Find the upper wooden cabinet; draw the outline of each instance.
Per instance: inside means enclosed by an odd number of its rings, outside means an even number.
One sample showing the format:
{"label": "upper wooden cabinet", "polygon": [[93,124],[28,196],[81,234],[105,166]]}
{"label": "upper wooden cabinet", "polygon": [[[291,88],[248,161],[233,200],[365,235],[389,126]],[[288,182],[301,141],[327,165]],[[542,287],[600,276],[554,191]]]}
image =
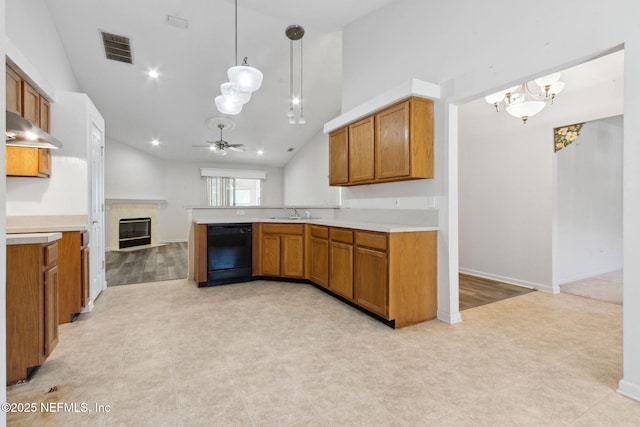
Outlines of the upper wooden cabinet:
{"label": "upper wooden cabinet", "polygon": [[7,65],[6,70],[6,110],[22,115],[22,78],[11,68]]}
{"label": "upper wooden cabinet", "polygon": [[349,182],[354,183],[365,182],[369,182],[374,179],[374,117],[371,116],[348,126],[349,144]]}
{"label": "upper wooden cabinet", "polygon": [[329,154],[330,164],[329,177],[330,185],[344,185],[349,183],[349,149],[348,128],[345,127],[330,134],[329,141]]}
{"label": "upper wooden cabinet", "polygon": [[[50,132],[50,105],[48,100],[40,94],[37,90],[21,77],[19,73],[7,65],[6,70],[6,110],[19,114],[46,132]],[[6,147],[6,176],[49,178],[51,173],[51,155],[50,150],[45,148],[17,147]]]}
{"label": "upper wooden cabinet", "polygon": [[[329,158],[330,170],[330,185],[355,185],[427,178],[433,178],[433,102],[416,96],[403,101],[348,125],[331,133]],[[348,176],[344,176],[343,164],[346,160],[342,150],[337,150],[338,146],[347,148]],[[344,142],[345,132],[347,137]]]}

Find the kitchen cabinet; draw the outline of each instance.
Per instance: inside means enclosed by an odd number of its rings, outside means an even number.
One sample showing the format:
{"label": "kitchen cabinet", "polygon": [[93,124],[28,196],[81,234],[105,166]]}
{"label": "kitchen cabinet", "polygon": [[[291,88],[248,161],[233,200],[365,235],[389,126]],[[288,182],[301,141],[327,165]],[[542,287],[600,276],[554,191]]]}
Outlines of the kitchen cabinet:
{"label": "kitchen cabinet", "polygon": [[371,116],[348,126],[349,144],[349,183],[367,182],[374,179],[374,117]]}
{"label": "kitchen cabinet", "polygon": [[27,82],[23,80],[22,83],[22,116],[36,126],[40,126],[40,95],[35,88],[34,88]]}
{"label": "kitchen cabinet", "polygon": [[386,318],[388,313],[388,269],[387,246],[387,235],[382,233],[376,233],[356,231],[355,236],[354,267],[354,299],[357,304],[378,315]]}
{"label": "kitchen cabinet", "polygon": [[59,319],[59,323],[67,323],[72,321],[77,314],[81,312],[88,302],[89,296],[89,248],[88,231],[71,231],[62,233],[62,238],[58,241],[59,255],[58,263],[59,279],[59,302],[58,307]]}
{"label": "kitchen cabinet", "polygon": [[254,239],[258,246],[258,257],[253,267],[254,275],[261,276],[304,278],[304,224],[289,224],[271,223],[269,224],[259,224],[254,229],[255,234],[257,229],[258,240]]}
{"label": "kitchen cabinet", "polygon": [[20,177],[37,177],[46,178],[51,176],[51,155],[49,149],[38,148],[16,147],[6,147],[6,175]]}
{"label": "kitchen cabinet", "polygon": [[197,284],[208,282],[208,263],[207,228],[207,224],[194,224],[193,234],[194,232],[194,251],[193,255],[194,265],[194,279]]}
{"label": "kitchen cabinet", "polygon": [[[19,73],[7,65],[6,70],[6,109],[21,115],[33,124],[46,132],[50,132],[50,105],[48,100],[40,94],[37,90],[21,77]],[[49,149],[28,147],[6,147],[6,176],[49,178],[51,174],[51,153]]]}
{"label": "kitchen cabinet", "polygon": [[433,178],[433,102],[423,98],[411,97],[330,133],[329,138],[329,165],[330,185],[356,185],[429,178]]}
{"label": "kitchen cabinet", "polygon": [[329,286],[329,228],[325,226],[312,225],[308,225],[307,242],[308,240],[308,263],[309,279],[315,283],[326,288]]}
{"label": "kitchen cabinet", "polygon": [[10,67],[6,65],[6,110],[22,115],[22,79],[18,73]]}
{"label": "kitchen cabinet", "polygon": [[329,286],[330,290],[349,300],[353,299],[353,231],[345,229],[331,227],[329,235],[330,235]]}
{"label": "kitchen cabinet", "polygon": [[57,264],[58,256],[57,242],[42,244],[26,244],[6,245],[7,265],[12,267],[7,269],[6,278],[7,372],[7,384],[12,384],[26,379],[35,368],[41,365],[54,349],[58,341],[58,291],[59,277]]}
{"label": "kitchen cabinet", "polygon": [[329,134],[329,181],[330,185],[343,185],[349,183],[349,161],[348,128],[345,127]]}

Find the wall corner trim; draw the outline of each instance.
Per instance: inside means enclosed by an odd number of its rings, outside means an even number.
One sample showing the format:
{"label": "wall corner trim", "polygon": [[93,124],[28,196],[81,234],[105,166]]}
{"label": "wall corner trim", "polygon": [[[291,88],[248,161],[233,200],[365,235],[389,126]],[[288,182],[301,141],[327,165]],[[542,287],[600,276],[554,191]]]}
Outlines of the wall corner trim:
{"label": "wall corner trim", "polygon": [[462,322],[462,318],[460,312],[458,311],[454,313],[449,313],[441,311],[438,311],[437,315],[437,319],[443,322],[450,324],[454,324]]}

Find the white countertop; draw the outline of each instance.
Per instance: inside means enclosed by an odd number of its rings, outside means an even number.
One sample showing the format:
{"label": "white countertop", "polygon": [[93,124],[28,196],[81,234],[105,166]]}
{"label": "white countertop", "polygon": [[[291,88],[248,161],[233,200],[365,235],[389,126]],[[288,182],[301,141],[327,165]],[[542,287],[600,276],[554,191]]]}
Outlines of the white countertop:
{"label": "white countertop", "polygon": [[78,224],[74,225],[54,225],[50,226],[42,225],[20,226],[12,227],[7,227],[6,232],[9,233],[34,233],[57,232],[87,231],[88,227],[86,224]]}
{"label": "white countertop", "polygon": [[396,224],[344,221],[333,219],[314,218],[308,219],[266,218],[243,218],[241,221],[238,217],[231,219],[198,219],[193,222],[197,224],[218,224],[241,223],[253,223],[257,222],[268,223],[283,223],[306,224],[312,224],[336,227],[341,227],[390,233],[403,232],[438,231],[440,227]]}
{"label": "white countertop", "polygon": [[89,220],[87,215],[53,215],[49,216],[7,216],[6,233],[34,233],[83,231],[88,230]]}
{"label": "white countertop", "polygon": [[6,245],[32,244],[40,244],[53,242],[58,240],[62,238],[62,234],[59,232],[53,232],[49,233],[26,233],[6,234]]}

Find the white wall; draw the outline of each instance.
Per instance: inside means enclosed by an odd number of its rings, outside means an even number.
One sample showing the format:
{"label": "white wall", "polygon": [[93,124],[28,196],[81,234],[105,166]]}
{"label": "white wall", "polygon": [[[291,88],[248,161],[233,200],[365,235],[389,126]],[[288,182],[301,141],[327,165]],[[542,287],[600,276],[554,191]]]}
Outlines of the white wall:
{"label": "white wall", "polygon": [[329,168],[328,153],[328,135],[320,132],[307,142],[285,166],[283,171],[284,193],[284,205],[338,205],[341,201],[338,187],[329,187],[328,172]]}
{"label": "white wall", "polygon": [[557,283],[561,284],[587,277],[622,269],[622,171],[623,119],[621,115],[609,118],[585,123],[577,141],[556,153],[555,157],[557,164],[557,227],[558,231],[557,264]]}
{"label": "white wall", "polygon": [[[188,240],[190,225],[187,207],[206,206],[206,197],[205,178],[200,176],[200,167],[217,167],[229,169],[258,169],[254,166],[246,165],[227,165],[219,163],[166,161],[114,140],[107,139],[105,154],[105,199],[144,199],[165,200],[158,213],[158,240],[162,242],[183,242]],[[282,168],[259,168],[267,171],[267,177],[263,185],[263,195],[264,205],[281,205],[283,201],[283,175]]]}
{"label": "white wall", "polygon": [[62,90],[79,92],[79,87],[68,60],[66,53],[59,38],[57,30],[49,14],[49,8],[44,0],[6,0],[6,16],[8,16],[6,30],[6,34],[9,39],[29,61],[44,79],[42,86],[51,87],[55,90]]}
{"label": "white wall", "polygon": [[[457,143],[457,105],[532,77],[582,62],[623,43],[625,47],[625,68],[624,109],[626,117],[639,117],[640,110],[640,31],[635,21],[640,11],[640,5],[634,0],[611,0],[604,9],[596,0],[559,2],[543,0],[536,3],[535,10],[553,10],[553,16],[571,16],[571,24],[561,25],[557,19],[544,19],[540,13],[532,13],[530,3],[499,0],[488,2],[465,0],[453,2],[426,2],[419,0],[399,0],[347,26],[343,32],[343,111],[350,108],[413,77],[442,84],[445,89],[441,109],[436,108],[436,125],[442,128],[434,150],[455,154]],[[624,201],[625,252],[624,289],[624,379],[620,384],[620,392],[640,398],[640,327],[640,272],[640,230],[640,120],[624,120]],[[442,222],[439,249],[439,306],[453,307],[452,301],[457,298],[457,279],[452,275],[457,268],[457,205],[447,194],[456,194],[457,159],[447,155],[435,167],[446,178],[442,214],[448,221]],[[518,36],[513,38],[504,23],[517,22]],[[424,187],[414,189],[416,196],[431,196]]]}

